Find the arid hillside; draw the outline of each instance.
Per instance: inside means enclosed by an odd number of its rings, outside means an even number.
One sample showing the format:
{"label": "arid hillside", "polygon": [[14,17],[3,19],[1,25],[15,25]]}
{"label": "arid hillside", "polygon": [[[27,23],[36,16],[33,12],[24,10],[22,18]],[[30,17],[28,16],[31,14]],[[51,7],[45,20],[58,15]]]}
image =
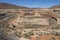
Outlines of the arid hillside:
{"label": "arid hillside", "polygon": [[[21,9],[25,8],[23,9],[27,8],[29,7],[19,6],[12,4],[8,3],[0,2],[0,9]],[[60,8],[60,5],[53,5],[55,6],[51,6],[50,8]],[[29,8],[32,9],[40,9],[41,7],[37,8]]]}
{"label": "arid hillside", "polygon": [[4,3],[0,2],[0,9],[16,9],[27,8],[27,7],[20,6],[12,5],[14,4]]}
{"label": "arid hillside", "polygon": [[60,5],[54,5],[56,6],[52,6],[51,8],[60,8]]}

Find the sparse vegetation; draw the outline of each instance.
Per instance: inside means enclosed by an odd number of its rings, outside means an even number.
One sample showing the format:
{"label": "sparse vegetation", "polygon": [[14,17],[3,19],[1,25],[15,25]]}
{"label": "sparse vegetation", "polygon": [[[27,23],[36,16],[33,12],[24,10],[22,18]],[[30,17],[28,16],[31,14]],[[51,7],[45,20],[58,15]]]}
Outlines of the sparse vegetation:
{"label": "sparse vegetation", "polygon": [[57,27],[52,27],[52,29],[60,30],[58,29],[60,29],[60,25],[55,26]]}
{"label": "sparse vegetation", "polygon": [[50,40],[56,40],[53,36]]}
{"label": "sparse vegetation", "polygon": [[55,32],[54,35],[56,36],[60,36],[60,33],[59,32]]}
{"label": "sparse vegetation", "polygon": [[29,32],[24,34],[25,39],[26,38],[29,38],[33,35],[35,34],[31,31]]}

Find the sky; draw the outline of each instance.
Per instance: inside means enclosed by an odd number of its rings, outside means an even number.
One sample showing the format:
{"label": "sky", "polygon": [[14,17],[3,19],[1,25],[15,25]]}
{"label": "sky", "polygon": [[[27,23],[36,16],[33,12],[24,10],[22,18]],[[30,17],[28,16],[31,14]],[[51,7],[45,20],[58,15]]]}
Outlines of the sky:
{"label": "sky", "polygon": [[59,5],[60,4],[60,0],[0,0],[0,2],[4,2],[16,5],[21,6],[23,6],[33,8],[39,7],[46,8],[50,7],[54,5]]}

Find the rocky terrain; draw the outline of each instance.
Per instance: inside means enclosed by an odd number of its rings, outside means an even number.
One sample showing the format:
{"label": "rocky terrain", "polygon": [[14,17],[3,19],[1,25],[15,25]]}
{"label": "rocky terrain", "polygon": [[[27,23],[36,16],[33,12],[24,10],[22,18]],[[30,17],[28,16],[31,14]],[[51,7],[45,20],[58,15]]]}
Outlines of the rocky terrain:
{"label": "rocky terrain", "polygon": [[[56,7],[56,9],[52,8],[54,9],[42,8],[29,8],[25,7],[17,6],[10,4],[4,3],[0,3],[0,40],[60,40],[60,9],[59,11]],[[59,6],[59,8],[60,8],[60,7]]]}

